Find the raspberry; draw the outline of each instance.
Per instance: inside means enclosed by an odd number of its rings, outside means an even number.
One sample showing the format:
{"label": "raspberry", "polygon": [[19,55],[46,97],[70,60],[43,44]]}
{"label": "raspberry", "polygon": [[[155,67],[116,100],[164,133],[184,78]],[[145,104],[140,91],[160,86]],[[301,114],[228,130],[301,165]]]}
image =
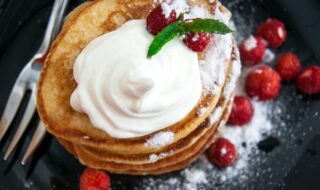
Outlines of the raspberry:
{"label": "raspberry", "polygon": [[266,47],[265,41],[262,38],[258,37],[250,36],[243,41],[240,46],[240,53],[243,65],[248,66],[252,66],[257,64],[261,62],[263,59],[265,53]]}
{"label": "raspberry", "polygon": [[247,93],[250,97],[256,97],[260,100],[263,101],[273,99],[275,99],[279,94],[281,86],[281,78],[279,74],[269,66],[260,66],[260,67],[254,70],[247,76],[245,84],[245,89]]}
{"label": "raspberry", "polygon": [[308,66],[310,67],[306,67],[298,77],[297,79],[297,83],[296,83],[299,90],[304,93],[307,94],[311,95],[320,93],[320,67],[318,66]]}
{"label": "raspberry", "polygon": [[287,81],[290,81],[296,78],[300,72],[301,70],[301,66],[300,61],[297,56],[292,53],[287,53],[280,56],[277,61],[276,69],[283,79]]}
{"label": "raspberry", "polygon": [[177,19],[175,10],[172,10],[167,18],[163,11],[162,6],[161,4],[151,11],[147,17],[147,22],[146,20],[147,25],[147,29],[150,33],[154,35],[158,34],[161,30],[171,23],[176,21],[176,19]]}
{"label": "raspberry", "polygon": [[236,149],[234,145],[227,139],[220,137],[209,147],[207,156],[210,161],[214,164],[220,167],[226,167],[231,165],[236,161],[237,157]]}
{"label": "raspberry", "polygon": [[249,98],[244,96],[238,96],[236,97],[235,97],[231,112],[228,122],[229,123],[233,125],[240,125],[238,126],[244,125],[250,122],[253,116],[254,110],[251,102]]}
{"label": "raspberry", "polygon": [[268,19],[268,20],[261,24],[258,28],[255,35],[260,36],[263,38],[267,41],[269,46],[273,48],[276,48],[280,46],[285,42],[287,35],[286,29],[284,23],[276,19]]}
{"label": "raspberry", "polygon": [[89,168],[86,168],[84,172],[82,174],[80,178],[80,190],[92,190],[96,189],[103,190],[109,190],[110,188],[110,177],[106,173],[102,171]]}
{"label": "raspberry", "polygon": [[211,40],[212,38],[212,34],[210,33],[204,33],[206,32],[201,33],[197,33],[189,32],[183,40],[186,45],[191,49],[196,52],[200,52],[204,51],[208,44]]}

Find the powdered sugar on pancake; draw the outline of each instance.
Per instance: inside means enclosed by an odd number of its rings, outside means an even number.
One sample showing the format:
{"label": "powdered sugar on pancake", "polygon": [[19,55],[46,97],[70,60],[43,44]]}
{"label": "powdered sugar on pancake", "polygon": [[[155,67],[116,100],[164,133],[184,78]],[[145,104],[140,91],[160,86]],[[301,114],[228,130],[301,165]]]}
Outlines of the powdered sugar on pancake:
{"label": "powdered sugar on pancake", "polygon": [[157,133],[154,135],[149,139],[147,141],[145,144],[145,147],[150,148],[160,148],[169,144],[173,142],[174,138],[174,133],[170,131],[165,131],[167,132],[161,132]]}
{"label": "powdered sugar on pancake", "polygon": [[189,6],[185,0],[175,0],[171,3],[165,2],[161,4],[161,5],[165,18],[169,18],[170,14],[174,9],[176,13],[178,16],[181,13],[187,12],[189,10]]}
{"label": "powdered sugar on pancake", "polygon": [[217,107],[213,113],[209,116],[209,120],[210,124],[213,124],[219,120],[222,114],[222,110],[223,111],[221,107]]}
{"label": "powdered sugar on pancake", "polygon": [[[206,51],[205,60],[200,62],[200,72],[204,89],[208,92],[212,94],[218,93],[221,86],[225,80],[226,66],[226,61],[230,60],[231,55],[232,51],[233,38],[232,34],[220,35],[214,33],[212,43],[208,47]],[[202,6],[197,6],[190,8],[187,4],[187,0],[174,0],[170,3],[162,3],[163,14],[168,18],[172,10],[175,10],[178,16],[182,12],[189,12],[184,15],[186,19],[203,18],[210,18],[218,20],[228,25],[230,20],[230,15],[221,11],[220,8],[222,6],[220,2],[217,3],[215,7],[215,15],[211,15],[207,8]]]}
{"label": "powdered sugar on pancake", "polygon": [[205,61],[200,64],[200,72],[202,79],[203,87],[207,90],[213,94],[216,94],[219,90],[225,79],[226,67],[226,63],[230,57],[230,56],[232,52],[232,37],[231,33],[226,35],[214,35],[213,38],[213,42],[211,46],[207,49]]}
{"label": "powdered sugar on pancake", "polygon": [[220,7],[223,5],[219,2],[216,4],[215,13],[213,16],[213,19],[216,19],[228,25],[230,25],[230,16],[232,16],[226,13],[223,13],[220,9]]}
{"label": "powdered sugar on pancake", "polygon": [[[214,34],[212,42],[208,47],[204,61],[200,61],[200,72],[204,89],[208,91],[213,94],[217,93],[221,87],[221,86],[225,79],[226,67],[226,61],[231,58],[233,38],[231,34],[222,35]],[[190,9],[190,13],[185,18],[211,18],[216,19],[229,25],[230,16],[221,12],[219,8],[222,5],[218,2],[215,11],[215,15],[211,15],[206,8],[197,6]]]}
{"label": "powdered sugar on pancake", "polygon": [[170,151],[158,154],[150,154],[149,157],[149,162],[152,163],[156,162],[158,160],[166,157],[172,154],[173,152],[172,150]]}
{"label": "powdered sugar on pancake", "polygon": [[233,61],[232,62],[231,69],[231,73],[229,75],[230,78],[228,83],[225,85],[224,90],[224,96],[228,99],[230,96],[232,92],[234,92],[236,87],[237,81],[241,73],[241,63],[239,59],[239,54],[238,50],[235,50],[236,55]]}
{"label": "powdered sugar on pancake", "polygon": [[213,17],[212,14],[210,14],[208,10],[202,7],[198,6],[191,8],[189,14],[185,15],[185,18],[189,19],[200,18],[211,18]]}

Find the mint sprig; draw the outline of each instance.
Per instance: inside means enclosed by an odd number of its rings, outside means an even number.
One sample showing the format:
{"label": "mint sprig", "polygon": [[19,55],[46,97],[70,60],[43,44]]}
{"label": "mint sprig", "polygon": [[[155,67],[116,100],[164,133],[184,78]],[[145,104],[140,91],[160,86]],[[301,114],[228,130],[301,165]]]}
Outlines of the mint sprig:
{"label": "mint sprig", "polygon": [[165,44],[176,37],[177,36],[181,35],[180,33],[185,30],[183,28],[181,25],[183,23],[178,22],[174,22],[176,23],[173,23],[164,28],[161,32],[159,32],[153,40],[150,46],[149,47],[147,57],[150,58],[154,55],[158,53]]}
{"label": "mint sprig", "polygon": [[225,34],[233,32],[228,26],[221,22],[217,20],[211,19],[195,19],[189,22],[182,22],[182,19],[178,19],[178,21],[170,24],[157,34],[150,45],[148,50],[147,57],[150,58],[158,53],[164,45],[176,37],[179,36],[183,35],[190,31],[196,33],[206,32],[210,33],[219,34]]}
{"label": "mint sprig", "polygon": [[221,22],[217,20],[211,19],[196,19],[192,21],[194,22],[188,22],[183,24],[186,31],[191,31],[195,33],[205,32],[219,34],[225,34],[233,32],[228,26]]}

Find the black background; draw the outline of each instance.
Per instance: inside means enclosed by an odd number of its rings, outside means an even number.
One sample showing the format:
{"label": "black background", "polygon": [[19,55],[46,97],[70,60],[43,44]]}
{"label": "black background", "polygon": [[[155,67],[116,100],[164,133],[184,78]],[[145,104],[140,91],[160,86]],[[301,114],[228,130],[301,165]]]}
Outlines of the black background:
{"label": "black background", "polygon": [[[292,139],[288,136],[286,140],[280,139],[281,144],[278,152],[284,151],[276,158],[280,164],[273,168],[274,172],[281,169],[281,165],[285,166],[290,165],[289,170],[278,175],[273,179],[276,183],[271,186],[265,184],[265,181],[257,181],[239,189],[320,189],[319,181],[320,177],[320,116],[316,115],[320,108],[319,96],[313,97],[303,97],[293,101],[286,97],[298,94],[292,84],[284,84],[283,94],[278,101],[284,102],[291,117],[288,127],[292,129],[296,135]],[[15,79],[24,65],[36,50],[40,44],[53,1],[45,0],[0,0],[0,114],[1,114]],[[22,139],[12,157],[7,161],[0,160],[0,189],[77,189],[78,179],[83,168],[77,161],[66,153],[53,137],[48,135],[30,162],[25,166],[21,166],[19,162],[35,127],[34,123],[39,118],[35,116],[26,134]],[[269,17],[276,17],[285,22],[288,28],[289,36],[287,44],[276,51],[292,51],[297,52],[304,65],[315,64],[320,64],[320,2],[316,0],[273,0],[241,1],[235,5],[230,4],[231,0],[225,0],[223,4],[230,5],[232,10],[239,9],[241,4],[245,7],[240,11],[244,18],[258,23]],[[132,177],[112,175],[113,181],[124,181],[124,183],[115,183],[112,189],[132,189],[131,186],[137,186],[139,177]],[[4,157],[4,152],[8,145],[8,141],[13,135],[19,120],[15,120],[4,140],[0,144],[0,158]],[[72,0],[69,6],[69,10],[84,1]],[[259,11],[252,13],[247,13],[251,5]],[[289,147],[285,144],[290,140],[298,145]],[[288,160],[294,162],[289,164]],[[272,165],[271,160],[268,164]],[[18,117],[22,116],[21,112]]]}

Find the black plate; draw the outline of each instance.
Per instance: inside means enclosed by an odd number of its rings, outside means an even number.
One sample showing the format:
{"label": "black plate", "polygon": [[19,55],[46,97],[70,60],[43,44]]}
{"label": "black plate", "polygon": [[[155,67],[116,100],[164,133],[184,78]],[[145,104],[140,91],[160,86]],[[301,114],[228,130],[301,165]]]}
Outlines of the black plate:
{"label": "black plate", "polygon": [[[230,183],[219,186],[204,185],[201,189],[252,189],[319,189],[318,184],[320,173],[320,126],[320,105],[319,96],[313,97],[307,97],[298,93],[293,84],[284,84],[281,95],[273,104],[277,106],[282,106],[284,111],[280,113],[275,113],[271,116],[276,124],[276,131],[272,135],[280,141],[280,146],[270,153],[261,153],[266,161],[252,168],[258,175],[250,176],[248,180],[235,186]],[[270,17],[276,17],[285,22],[288,30],[288,39],[284,46],[276,50],[277,53],[293,51],[301,58],[303,65],[320,64],[320,3],[316,0],[307,0],[303,1],[295,0],[240,0],[230,1],[226,0],[222,2],[233,11],[235,22],[240,32],[244,35],[249,35],[259,23]],[[63,149],[52,136],[48,135],[27,166],[21,166],[19,162],[22,158],[22,153],[25,149],[34,129],[37,117],[36,115],[14,154],[8,161],[0,161],[0,189],[77,189],[79,177],[84,167]],[[41,6],[33,6],[32,12],[23,18],[19,25],[12,23],[12,27],[6,28],[6,31],[13,34],[0,36],[1,41],[7,42],[0,47],[0,85],[1,89],[0,98],[0,112],[2,112],[14,81],[21,69],[38,47],[41,40],[52,3],[39,1]],[[146,189],[146,177],[133,177],[121,175],[112,175],[112,189]],[[15,120],[4,140],[0,144],[0,157],[4,157],[4,152],[8,145],[8,141],[13,135],[19,120]],[[176,172],[158,177],[158,181],[179,174]],[[83,1],[71,1],[71,8],[81,3]],[[150,189],[160,189],[158,185]],[[279,121],[284,122],[286,125],[280,125]],[[0,26],[0,31],[5,27]],[[2,5],[0,0],[0,10]],[[21,113],[17,116],[21,117]]]}

